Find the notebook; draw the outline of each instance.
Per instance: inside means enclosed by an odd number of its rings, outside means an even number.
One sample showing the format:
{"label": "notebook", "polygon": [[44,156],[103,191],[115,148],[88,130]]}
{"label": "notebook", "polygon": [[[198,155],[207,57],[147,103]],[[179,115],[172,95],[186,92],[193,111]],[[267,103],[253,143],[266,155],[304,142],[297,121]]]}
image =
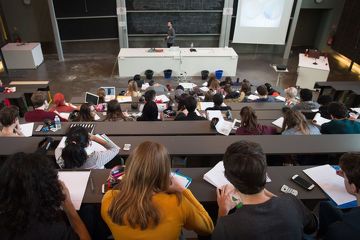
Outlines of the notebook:
{"label": "notebook", "polygon": [[280,128],[282,128],[284,120],[284,117],[281,117],[276,120],[272,122],[272,124]]}
{"label": "notebook", "polygon": [[320,113],[316,113],[315,116],[312,121],[315,125],[320,126],[325,123],[327,123],[331,121],[331,120],[321,117],[321,114]]}

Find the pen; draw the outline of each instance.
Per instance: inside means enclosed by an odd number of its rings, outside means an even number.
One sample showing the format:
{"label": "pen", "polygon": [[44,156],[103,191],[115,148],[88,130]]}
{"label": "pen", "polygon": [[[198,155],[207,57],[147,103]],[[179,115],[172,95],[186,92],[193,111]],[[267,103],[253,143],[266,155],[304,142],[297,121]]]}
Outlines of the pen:
{"label": "pen", "polygon": [[94,192],[94,185],[92,177],[90,177],[90,183],[91,191]]}

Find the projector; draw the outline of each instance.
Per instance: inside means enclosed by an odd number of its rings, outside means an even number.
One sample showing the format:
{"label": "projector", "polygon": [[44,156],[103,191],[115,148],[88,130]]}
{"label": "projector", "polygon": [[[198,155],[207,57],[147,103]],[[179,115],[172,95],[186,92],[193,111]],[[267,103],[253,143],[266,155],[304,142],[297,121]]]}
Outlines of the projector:
{"label": "projector", "polygon": [[287,69],[286,65],[282,64],[278,64],[277,66],[276,64],[276,69],[281,71],[285,71]]}

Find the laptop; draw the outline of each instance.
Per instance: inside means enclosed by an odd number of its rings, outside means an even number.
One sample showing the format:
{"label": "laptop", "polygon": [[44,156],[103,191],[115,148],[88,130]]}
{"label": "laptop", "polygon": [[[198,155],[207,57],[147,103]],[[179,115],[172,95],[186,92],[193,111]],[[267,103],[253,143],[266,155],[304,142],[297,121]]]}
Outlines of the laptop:
{"label": "laptop", "polygon": [[87,103],[91,103],[95,105],[98,105],[99,100],[99,96],[91,93],[90,92],[86,92],[85,97],[85,102]]}
{"label": "laptop", "polygon": [[114,100],[116,97],[115,91],[115,87],[100,87],[105,90],[106,94],[105,98],[105,102],[107,102],[111,100]]}

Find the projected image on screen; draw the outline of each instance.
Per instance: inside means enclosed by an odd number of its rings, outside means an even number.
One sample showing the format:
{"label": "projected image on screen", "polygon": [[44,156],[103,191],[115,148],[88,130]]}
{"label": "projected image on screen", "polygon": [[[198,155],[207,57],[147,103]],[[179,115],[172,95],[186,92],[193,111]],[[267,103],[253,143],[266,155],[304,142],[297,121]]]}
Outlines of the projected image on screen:
{"label": "projected image on screen", "polygon": [[240,25],[243,27],[280,27],[281,18],[283,13],[285,2],[287,0],[243,0],[240,15]]}

